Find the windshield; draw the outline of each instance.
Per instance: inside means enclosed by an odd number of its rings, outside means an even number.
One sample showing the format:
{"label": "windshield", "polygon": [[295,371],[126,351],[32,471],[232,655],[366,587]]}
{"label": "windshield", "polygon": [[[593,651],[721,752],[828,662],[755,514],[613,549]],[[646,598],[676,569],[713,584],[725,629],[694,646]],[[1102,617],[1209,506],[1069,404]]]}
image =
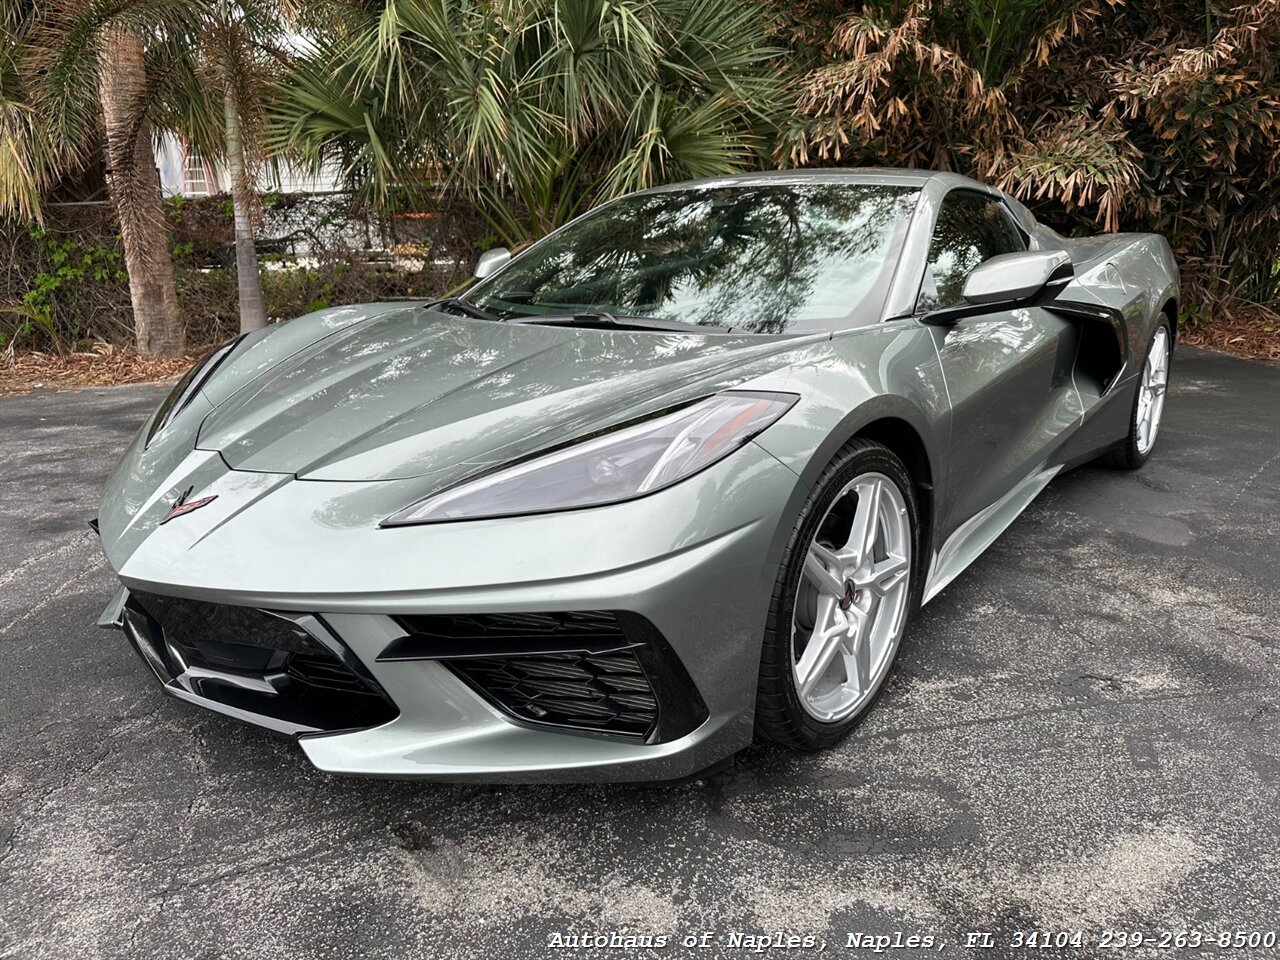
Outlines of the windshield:
{"label": "windshield", "polygon": [[919,193],[914,188],[848,183],[701,187],[625,197],[588,214],[530,248],[499,273],[475,286],[466,296],[471,303],[505,319],[587,313],[656,318],[702,325],[730,326],[737,332],[778,333],[842,328],[878,320],[903,234]]}

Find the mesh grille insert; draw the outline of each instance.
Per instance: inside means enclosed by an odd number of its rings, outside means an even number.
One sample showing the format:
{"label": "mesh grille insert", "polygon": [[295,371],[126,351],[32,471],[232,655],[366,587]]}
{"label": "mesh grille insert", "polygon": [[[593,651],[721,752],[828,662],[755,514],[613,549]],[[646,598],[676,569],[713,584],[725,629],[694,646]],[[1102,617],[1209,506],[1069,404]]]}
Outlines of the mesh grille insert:
{"label": "mesh grille insert", "polygon": [[664,743],[688,733],[708,718],[706,706],[684,667],[666,639],[645,617],[623,610],[590,610],[582,611],[401,615],[394,618],[407,634],[392,641],[376,658],[380,661],[438,660],[493,705],[520,722],[641,739],[648,743]]}
{"label": "mesh grille insert", "polygon": [[600,654],[557,653],[528,657],[486,657],[451,660],[450,665],[460,676],[513,715],[529,721],[639,737],[647,735],[657,718],[657,700],[633,651]]}

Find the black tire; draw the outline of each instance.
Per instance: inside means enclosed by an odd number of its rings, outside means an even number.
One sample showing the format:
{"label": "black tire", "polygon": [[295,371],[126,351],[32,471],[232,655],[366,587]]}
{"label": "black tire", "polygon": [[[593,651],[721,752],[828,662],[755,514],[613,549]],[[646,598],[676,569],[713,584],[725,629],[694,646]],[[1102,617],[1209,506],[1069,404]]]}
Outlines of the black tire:
{"label": "black tire", "polygon": [[[1098,458],[1098,464],[1112,469],[1135,470],[1143,466],[1154,450],[1154,445],[1144,453],[1139,452],[1139,430],[1138,415],[1141,393],[1140,384],[1135,389],[1133,402],[1130,413],[1128,434],[1124,439]],[[1161,321],[1153,332],[1143,354],[1141,371],[1145,367],[1158,331],[1163,329],[1169,338],[1169,357],[1170,371],[1172,364],[1172,330],[1167,319]]]}
{"label": "black tire", "polygon": [[892,662],[866,704],[855,715],[830,724],[812,717],[800,703],[792,670],[792,628],[794,607],[805,558],[818,527],[841,490],[861,474],[878,471],[891,479],[899,488],[907,506],[910,522],[912,566],[906,622],[908,626],[919,605],[922,586],[921,541],[917,497],[910,475],[900,459],[885,446],[858,438],[846,445],[823,472],[803,507],[784,553],[772,593],[760,665],[754,728],[760,737],[785,746],[805,750],[819,750],[833,745],[843,738],[866,716],[883,690],[894,666]]}

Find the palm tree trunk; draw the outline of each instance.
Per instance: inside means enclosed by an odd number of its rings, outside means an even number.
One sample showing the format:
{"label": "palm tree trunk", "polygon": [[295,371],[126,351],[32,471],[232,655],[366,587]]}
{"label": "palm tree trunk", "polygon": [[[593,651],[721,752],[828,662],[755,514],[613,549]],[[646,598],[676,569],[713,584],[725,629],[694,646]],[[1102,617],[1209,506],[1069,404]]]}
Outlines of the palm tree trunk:
{"label": "palm tree trunk", "polygon": [[254,194],[244,160],[244,143],[240,117],[229,89],[224,99],[224,113],[226,129],[226,146],[234,213],[235,244],[240,315],[240,330],[242,334],[265,327],[267,323],[253,230]]}
{"label": "palm tree trunk", "polygon": [[149,357],[180,357],[185,351],[185,328],[178,309],[173,264],[152,147],[150,127],[142,112],[146,91],[145,65],[141,40],[126,28],[115,28],[104,39],[102,60],[99,66],[99,91],[105,126],[108,165],[107,182],[120,224],[125,264],[128,272],[138,352]]}

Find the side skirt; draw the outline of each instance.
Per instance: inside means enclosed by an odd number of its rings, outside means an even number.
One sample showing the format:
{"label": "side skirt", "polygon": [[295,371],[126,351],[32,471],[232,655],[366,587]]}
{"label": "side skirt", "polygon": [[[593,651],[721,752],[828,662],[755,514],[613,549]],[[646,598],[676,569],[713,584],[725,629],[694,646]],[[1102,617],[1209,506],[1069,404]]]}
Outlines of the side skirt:
{"label": "side skirt", "polygon": [[1053,466],[1031,474],[1000,499],[969,519],[956,530],[932,559],[923,595],[922,604],[930,601],[987,549],[1061,470],[1061,466]]}

